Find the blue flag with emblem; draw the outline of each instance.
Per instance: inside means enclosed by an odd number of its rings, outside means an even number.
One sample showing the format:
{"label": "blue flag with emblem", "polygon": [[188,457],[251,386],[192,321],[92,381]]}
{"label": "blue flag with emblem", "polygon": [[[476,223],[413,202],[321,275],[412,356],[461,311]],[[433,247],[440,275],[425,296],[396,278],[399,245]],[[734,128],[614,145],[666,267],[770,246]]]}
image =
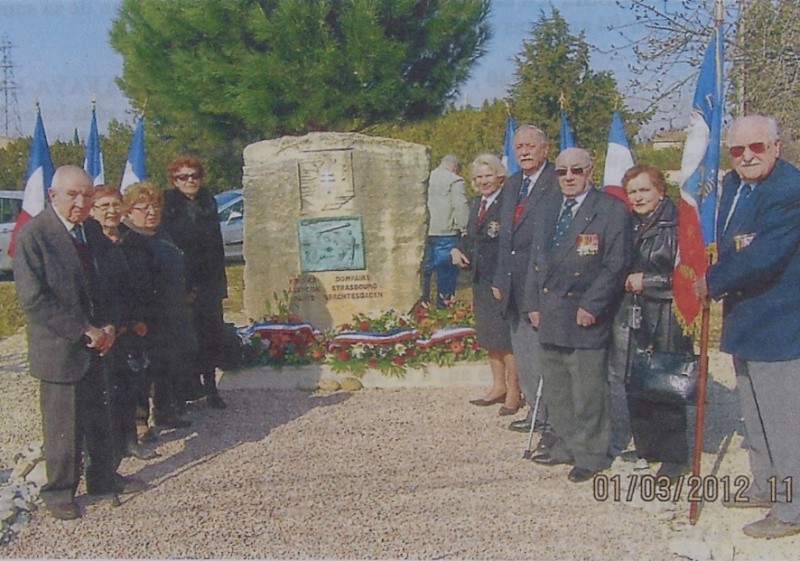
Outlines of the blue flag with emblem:
{"label": "blue flag with emblem", "polygon": [[92,178],[94,186],[104,184],[104,169],[103,158],[100,146],[95,107],[93,107],[89,134],[87,138],[85,152],[84,169]]}
{"label": "blue flag with emblem", "polygon": [[566,115],[563,110],[560,113],[560,121],[559,148],[561,152],[567,148],[575,147],[575,141],[569,127]]}
{"label": "blue flag with emblem", "polygon": [[510,113],[507,117],[504,145],[503,150],[502,161],[506,168],[508,176],[512,175],[521,169],[516,159],[513,149],[513,139],[516,128],[515,122]]}

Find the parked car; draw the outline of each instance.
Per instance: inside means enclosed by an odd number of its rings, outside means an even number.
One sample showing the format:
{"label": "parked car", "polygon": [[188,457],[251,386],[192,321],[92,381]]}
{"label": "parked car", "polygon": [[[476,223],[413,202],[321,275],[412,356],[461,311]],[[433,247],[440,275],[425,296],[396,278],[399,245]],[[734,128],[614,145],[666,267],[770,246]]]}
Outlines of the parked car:
{"label": "parked car", "polygon": [[11,259],[8,254],[8,248],[12,232],[14,228],[18,214],[21,208],[23,196],[23,191],[0,191],[0,274],[7,275],[12,269]]}
{"label": "parked car", "polygon": [[241,189],[235,189],[216,194],[215,198],[217,202],[220,227],[223,239],[226,261],[243,261],[243,231],[244,203]]}

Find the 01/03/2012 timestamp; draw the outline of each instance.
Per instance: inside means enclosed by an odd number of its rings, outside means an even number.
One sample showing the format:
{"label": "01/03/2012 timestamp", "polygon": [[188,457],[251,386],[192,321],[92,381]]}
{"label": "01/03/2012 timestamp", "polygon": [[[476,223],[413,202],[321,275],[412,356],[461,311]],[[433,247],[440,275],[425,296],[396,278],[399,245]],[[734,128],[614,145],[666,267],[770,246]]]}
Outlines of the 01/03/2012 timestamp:
{"label": "01/03/2012 timestamp", "polygon": [[[623,501],[630,502],[637,498],[644,501],[679,502],[686,489],[686,501],[691,502],[701,502],[748,503],[750,499],[746,493],[750,486],[750,477],[741,475],[732,478],[728,476],[718,477],[713,475],[703,476],[681,476],[671,485],[670,479],[665,476],[657,477],[651,474],[630,474],[624,483],[621,475],[597,474],[593,480],[593,495],[596,501]],[[779,501],[792,502],[792,478],[788,477],[780,481],[775,476],[767,480],[769,491],[768,500],[773,503]]]}

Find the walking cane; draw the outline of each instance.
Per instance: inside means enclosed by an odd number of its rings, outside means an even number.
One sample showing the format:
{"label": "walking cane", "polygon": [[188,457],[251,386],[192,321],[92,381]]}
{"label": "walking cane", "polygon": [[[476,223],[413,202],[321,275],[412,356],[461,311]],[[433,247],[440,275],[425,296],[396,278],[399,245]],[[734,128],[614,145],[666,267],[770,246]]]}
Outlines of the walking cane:
{"label": "walking cane", "polygon": [[541,374],[540,376],[537,389],[536,396],[531,418],[531,426],[529,432],[526,448],[523,455],[523,459],[530,459],[535,451],[531,449],[533,437],[535,430],[538,411],[542,394],[543,382],[543,377]]}

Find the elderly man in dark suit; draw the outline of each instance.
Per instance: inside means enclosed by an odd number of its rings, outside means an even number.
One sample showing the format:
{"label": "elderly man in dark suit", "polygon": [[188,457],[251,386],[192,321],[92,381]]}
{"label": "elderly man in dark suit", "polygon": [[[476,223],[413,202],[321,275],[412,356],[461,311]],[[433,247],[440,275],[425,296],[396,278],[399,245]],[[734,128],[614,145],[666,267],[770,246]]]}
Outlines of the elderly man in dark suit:
{"label": "elderly man in dark suit", "polygon": [[[518,369],[521,389],[529,402],[535,397],[540,375],[538,337],[522,307],[523,298],[532,246],[535,210],[548,192],[558,192],[558,185],[553,166],[547,159],[549,145],[546,133],[533,125],[526,124],[519,127],[513,136],[513,149],[521,171],[508,178],[503,187],[504,194],[500,220],[499,253],[496,271],[492,282],[494,297],[502,301],[502,309],[511,326],[512,346]],[[529,414],[528,418],[510,423],[509,429],[527,433],[532,421]],[[539,418],[544,420],[546,408],[541,406]]]}
{"label": "elderly man in dark suit", "polygon": [[568,478],[575,483],[589,480],[612,462],[607,453],[610,439],[609,392],[606,373],[606,365],[612,320],[623,292],[624,282],[632,257],[630,214],[623,201],[591,188],[592,161],[587,151],[579,148],[568,148],[558,155],[555,165],[561,192],[547,194],[535,210],[533,242],[524,305],[532,325],[537,328],[541,346],[540,357],[544,378],[544,394],[551,408],[550,416],[557,439],[548,452],[533,457],[534,462],[545,465],[574,464]]}
{"label": "elderly man in dark suit", "polygon": [[112,290],[123,271],[108,268],[115,262],[102,253],[108,249],[100,225],[93,220],[83,224],[90,213],[93,189],[91,177],[77,166],[64,166],[55,171],[49,193],[51,204],[21,228],[16,241],[13,268],[18,300],[25,313],[31,374],[39,379],[47,481],[41,493],[47,507],[53,516],[60,519],[73,519],[81,516],[73,498],[79,481],[82,444],[86,451],[85,471],[87,492],[94,495],[139,491],[145,487],[140,481],[124,478],[116,473],[112,445],[107,380],[104,375],[102,358],[114,343],[119,315],[119,295]]}
{"label": "elderly man in dark suit", "polygon": [[744,506],[770,508],[766,518],[744,526],[743,533],[754,538],[778,538],[800,533],[800,501],[792,497],[792,485],[800,482],[800,416],[797,412],[800,393],[800,227],[800,170],[782,159],[778,124],[771,116],[754,115],[739,118],[729,127],[727,141],[734,169],[723,180],[716,232],[719,259],[695,285],[695,292],[701,298],[723,299],[723,320],[721,350],[733,355],[739,396],[746,429],[746,441],[753,478],[747,493],[748,502],[727,502],[725,506]]}

